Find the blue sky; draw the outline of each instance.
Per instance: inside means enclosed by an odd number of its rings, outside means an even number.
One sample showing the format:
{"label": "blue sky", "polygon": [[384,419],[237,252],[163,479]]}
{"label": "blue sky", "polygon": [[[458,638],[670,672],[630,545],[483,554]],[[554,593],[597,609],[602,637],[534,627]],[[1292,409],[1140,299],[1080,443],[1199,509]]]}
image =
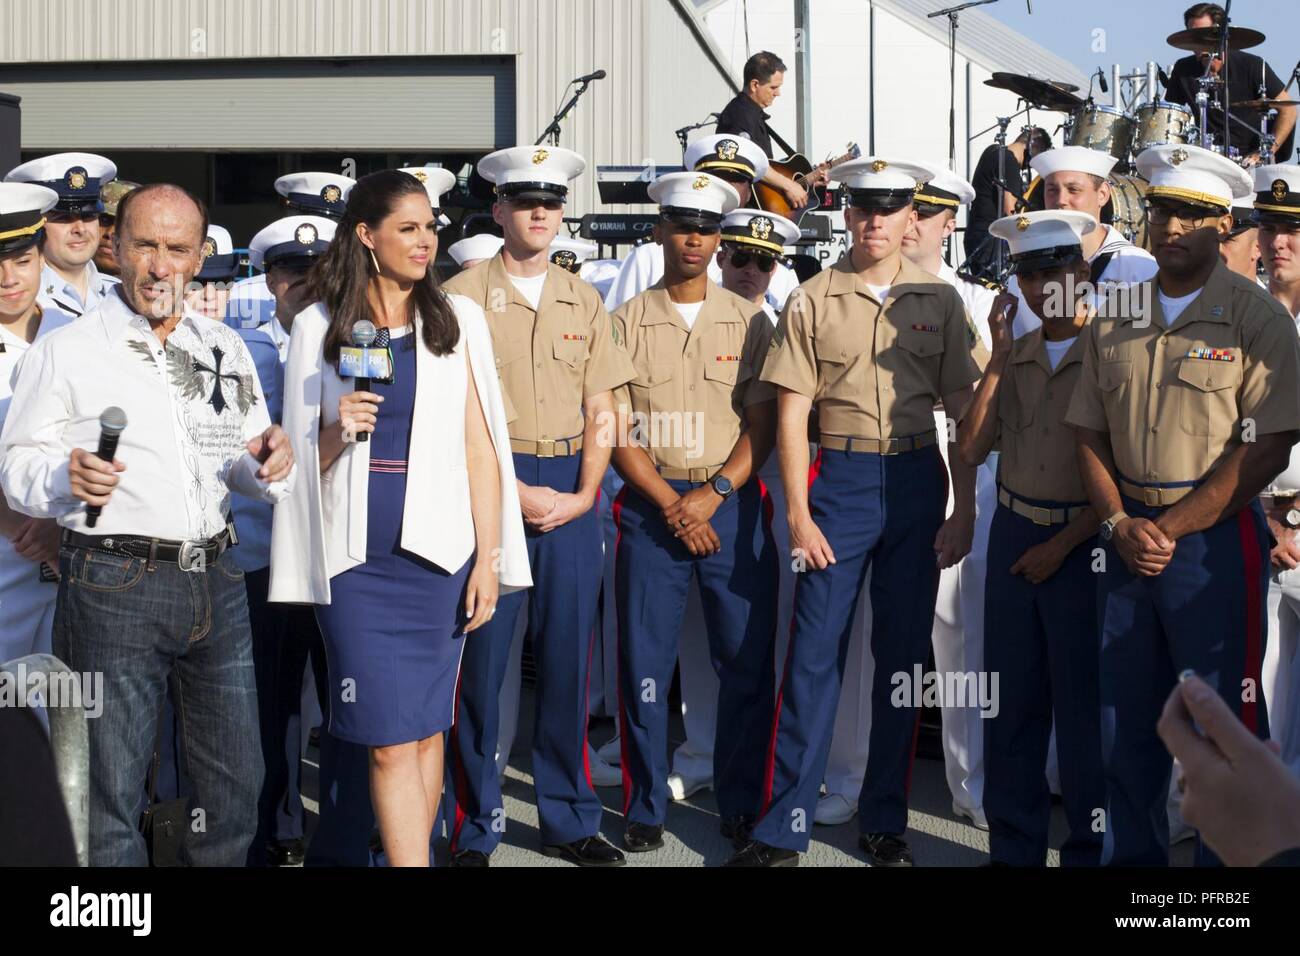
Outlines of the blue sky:
{"label": "blue sky", "polygon": [[[978,8],[1077,66],[1086,76],[1099,66],[1108,74],[1111,63],[1120,63],[1127,72],[1151,59],[1168,69],[1174,60],[1186,54],[1167,45],[1164,38],[1182,27],[1181,15],[1193,0],[1032,0],[1033,14],[1026,13],[1026,0],[1001,0]],[[1264,44],[1249,51],[1265,58],[1285,84],[1300,55],[1300,32],[1295,21],[1300,5],[1286,0],[1234,0],[1230,13],[1232,25],[1256,29],[1268,36]],[[1102,54],[1092,51],[1092,30],[1104,29],[1107,48]],[[953,4],[935,0],[936,10]]]}

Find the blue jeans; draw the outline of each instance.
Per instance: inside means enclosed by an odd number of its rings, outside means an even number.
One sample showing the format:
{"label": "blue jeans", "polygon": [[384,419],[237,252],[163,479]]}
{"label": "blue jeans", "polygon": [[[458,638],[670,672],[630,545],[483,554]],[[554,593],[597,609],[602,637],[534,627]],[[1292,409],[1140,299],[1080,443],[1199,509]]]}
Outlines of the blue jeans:
{"label": "blue jeans", "polygon": [[189,865],[242,866],[257,825],[257,803],[263,775],[249,618],[243,573],[226,553],[201,573],[183,571],[174,563],[147,567],[146,560],[65,546],[60,553],[61,576],[54,622],[54,650],[74,672],[103,674],[102,713],[88,722],[90,753],[90,865],[95,866],[144,866],[147,861],[146,846],[138,828],[157,722],[169,674],[174,668],[182,748],[194,789],[188,805],[188,827],[180,857]]}

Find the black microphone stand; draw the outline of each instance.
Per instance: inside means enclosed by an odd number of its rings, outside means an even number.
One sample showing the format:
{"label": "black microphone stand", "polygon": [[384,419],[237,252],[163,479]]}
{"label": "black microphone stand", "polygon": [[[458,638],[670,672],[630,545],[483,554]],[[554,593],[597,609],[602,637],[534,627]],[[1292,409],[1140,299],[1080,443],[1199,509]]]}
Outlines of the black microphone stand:
{"label": "black microphone stand", "polygon": [[[560,123],[575,106],[592,81],[591,79],[584,79],[574,94],[559,110],[554,116],[550,123],[533,145],[541,145],[543,141],[549,138],[551,146],[558,147],[561,130]],[[566,90],[571,87],[575,81],[571,81]]]}
{"label": "black microphone stand", "polygon": [[955,143],[955,52],[956,32],[958,28],[960,11],[968,8],[996,2],[996,0],[974,0],[929,14],[927,18],[947,16],[949,20],[950,88],[949,137],[949,168],[956,170]]}

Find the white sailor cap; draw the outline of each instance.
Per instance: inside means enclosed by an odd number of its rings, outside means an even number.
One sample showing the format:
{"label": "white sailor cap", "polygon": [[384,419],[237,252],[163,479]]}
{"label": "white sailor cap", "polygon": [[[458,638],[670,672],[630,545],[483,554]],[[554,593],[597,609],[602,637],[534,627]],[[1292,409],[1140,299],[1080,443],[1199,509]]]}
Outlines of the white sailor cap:
{"label": "white sailor cap", "polygon": [[832,168],[829,174],[831,179],[848,189],[849,205],[864,208],[896,208],[910,203],[918,186],[927,182],[938,173],[936,168],[919,163],[886,157],[871,156],[848,161]]}
{"label": "white sailor cap", "polygon": [[785,217],[761,210],[747,209],[737,209],[723,217],[721,241],[778,257],[784,255],[784,248],[797,242],[801,235],[800,227]]}
{"label": "white sailor cap", "polygon": [[1261,223],[1292,224],[1300,223],[1300,166],[1293,164],[1273,164],[1257,167],[1254,174],[1255,201],[1254,206],[1256,221]]}
{"label": "white sailor cap", "polygon": [[1166,198],[1227,211],[1236,199],[1245,198],[1253,192],[1251,176],[1233,161],[1212,151],[1192,145],[1165,144],[1148,148],[1137,157],[1138,174],[1149,181],[1147,198]]}
{"label": "white sailor cap", "polygon": [[226,281],[233,279],[238,267],[238,262],[234,250],[232,238],[228,230],[219,225],[209,224],[202,250],[204,257],[200,271],[195,275],[195,280],[201,282]]}
{"label": "white sailor cap", "polygon": [[740,202],[739,195],[733,186],[721,179],[708,173],[692,172],[674,172],[659,176],[649,187],[649,198],[660,205],[660,213],[665,219],[682,224],[700,226],[716,230],[720,228],[724,215],[737,208]]}
{"label": "white sailor cap", "polygon": [[1104,178],[1108,177],[1118,161],[1117,157],[1103,151],[1081,146],[1071,145],[1051,149],[1038,154],[1032,158],[1030,164],[1033,171],[1041,177],[1045,178],[1053,173],[1065,171],[1079,172]]}
{"label": "white sailor cap", "polygon": [[423,167],[404,167],[399,170],[413,176],[425,187],[437,220],[437,228],[441,230],[450,224],[450,219],[442,213],[442,197],[454,188],[457,180],[454,174],[445,168],[433,166]]}
{"label": "white sailor cap", "polygon": [[583,262],[597,254],[598,248],[596,243],[585,240],[565,237],[556,237],[549,247],[549,261],[573,273],[577,274]]}
{"label": "white sailor cap", "polygon": [[484,157],[477,165],[477,170],[482,177],[495,185],[498,197],[502,199],[516,198],[557,199],[563,200],[567,197],[568,183],[582,174],[587,166],[585,159],[572,150],[551,146],[517,146],[496,151]]}
{"label": "white sailor cap", "polygon": [[975,191],[972,185],[956,174],[942,166],[934,165],[935,174],[932,178],[918,186],[914,195],[914,202],[921,215],[932,215],[944,210],[950,210],[955,214],[958,208],[973,201],[975,197]]}
{"label": "white sailor cap", "polygon": [[321,216],[300,214],[288,216],[275,221],[258,232],[250,242],[250,261],[253,267],[264,270],[275,264],[304,265],[324,254],[335,235],[337,222]]}
{"label": "white sailor cap", "polygon": [[17,252],[36,244],[41,237],[46,220],[45,214],[59,202],[59,196],[55,191],[47,187],[31,183],[5,182],[0,184],[0,254]]}
{"label": "white sailor cap", "polygon": [[459,266],[463,266],[466,262],[493,258],[499,251],[505,242],[501,237],[488,233],[480,233],[460,240],[448,247],[448,253]]}
{"label": "white sailor cap", "polygon": [[64,152],[35,159],[14,168],[5,177],[6,182],[34,183],[52,189],[58,196],[57,211],[77,215],[105,211],[100,196],[100,188],[117,176],[117,166],[105,157],[85,152]]}
{"label": "white sailor cap", "polygon": [[1082,238],[1099,226],[1089,213],[1073,210],[1045,210],[998,218],[989,228],[990,235],[1007,241],[1010,248],[1010,259],[1014,272],[1031,272],[1073,262],[1083,257]]}
{"label": "white sailor cap", "polygon": [[320,172],[299,172],[282,176],[275,181],[275,190],[289,201],[290,205],[307,213],[341,219],[346,208],[347,197],[356,181],[340,174]]}
{"label": "white sailor cap", "polygon": [[738,178],[745,181],[756,182],[768,174],[769,162],[762,149],[749,139],[735,134],[717,134],[702,137],[690,143],[685,152],[683,163],[687,170],[708,172],[728,180]]}

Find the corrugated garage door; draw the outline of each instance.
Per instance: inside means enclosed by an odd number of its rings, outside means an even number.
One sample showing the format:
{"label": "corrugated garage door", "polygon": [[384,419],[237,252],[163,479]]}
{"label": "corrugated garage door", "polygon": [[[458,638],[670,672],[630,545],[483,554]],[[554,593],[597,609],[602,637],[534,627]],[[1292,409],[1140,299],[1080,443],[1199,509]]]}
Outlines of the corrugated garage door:
{"label": "corrugated garage door", "polygon": [[515,144],[514,60],[510,57],[449,57],[443,56],[332,60],[298,59],[145,63],[74,63],[57,66],[0,66],[0,91],[21,96],[23,150],[93,149],[296,150],[354,148],[372,150],[486,150]]}

